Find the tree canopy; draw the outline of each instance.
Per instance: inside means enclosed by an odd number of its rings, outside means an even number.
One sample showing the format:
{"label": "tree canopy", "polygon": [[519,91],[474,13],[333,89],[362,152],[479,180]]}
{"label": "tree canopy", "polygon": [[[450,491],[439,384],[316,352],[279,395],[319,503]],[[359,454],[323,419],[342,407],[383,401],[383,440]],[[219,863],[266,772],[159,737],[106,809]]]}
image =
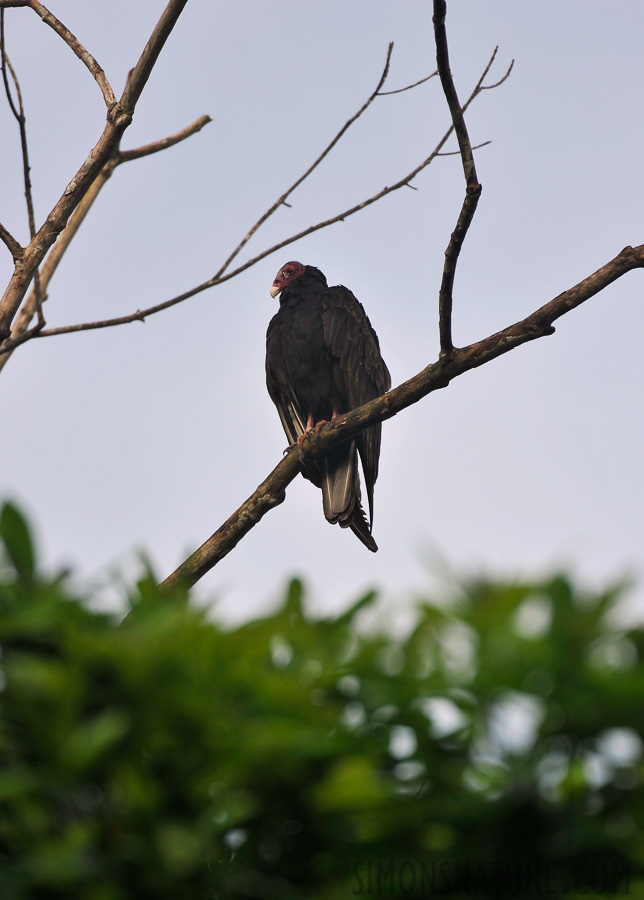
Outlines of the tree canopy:
{"label": "tree canopy", "polygon": [[353,896],[425,897],[644,896],[642,752],[644,673],[644,629],[620,627],[615,612],[626,585],[599,592],[585,591],[564,574],[525,584],[471,580],[455,585],[450,603],[420,602],[415,626],[403,637],[359,627],[360,612],[377,598],[367,594],[342,616],[321,620],[307,616],[304,587],[298,580],[288,585],[281,608],[266,618],[227,631],[179,587],[160,592],[151,573],[130,590],[130,611],[125,619],[92,608],[92,597],[76,597],[66,574],[40,573],[28,527],[18,509],[6,504],[1,516],[0,625],[2,676],[0,735],[0,895],[4,898],[81,898],[89,900],[279,897],[285,900],[338,900]]}

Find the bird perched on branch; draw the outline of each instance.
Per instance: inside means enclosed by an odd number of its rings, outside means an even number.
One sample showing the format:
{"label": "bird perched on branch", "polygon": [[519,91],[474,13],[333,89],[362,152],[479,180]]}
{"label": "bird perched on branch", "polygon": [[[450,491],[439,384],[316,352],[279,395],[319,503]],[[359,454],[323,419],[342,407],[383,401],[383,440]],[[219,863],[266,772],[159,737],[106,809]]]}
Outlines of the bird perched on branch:
{"label": "bird perched on branch", "polygon": [[[381,356],[378,339],[361,304],[345,286],[328,287],[325,277],[317,268],[292,261],[280,268],[270,291],[272,297],[280,296],[280,308],[268,326],[266,365],[267,386],[289,441],[302,447],[302,437],[316,427],[383,394],[392,386],[389,372]],[[378,472],[381,426],[377,424],[363,431],[352,440],[336,447],[323,457],[305,464],[303,474],[322,490],[324,515],[330,523],[351,528],[366,547],[375,552],[378,548],[371,534],[373,519],[373,491]],[[369,509],[369,522],[362,507],[358,463],[358,453],[361,460]]]}

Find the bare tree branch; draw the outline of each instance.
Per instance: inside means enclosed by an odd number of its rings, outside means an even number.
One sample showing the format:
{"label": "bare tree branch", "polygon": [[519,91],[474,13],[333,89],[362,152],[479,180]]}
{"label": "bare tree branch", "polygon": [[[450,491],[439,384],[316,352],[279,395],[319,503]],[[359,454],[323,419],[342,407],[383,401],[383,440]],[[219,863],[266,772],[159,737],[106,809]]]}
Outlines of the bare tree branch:
{"label": "bare tree branch", "polygon": [[[553,322],[604,289],[627,272],[637,268],[644,268],[644,244],[634,248],[628,246],[612,260],[577,285],[565,291],[521,321],[467,347],[456,349],[388,393],[328,423],[320,429],[319,436],[309,435],[304,440],[305,459],[317,459],[339,444],[351,439],[364,429],[392,417],[437,389],[446,388],[453,379],[498,357],[525,343],[554,333]],[[170,588],[179,583],[189,586],[194,584],[232,550],[245,534],[259,522],[266,512],[284,501],[286,488],[301,469],[297,448],[293,448],[254,492],[199,549],[162,582],[162,587]]]}
{"label": "bare tree branch", "polygon": [[[17,75],[6,52],[4,21],[4,9],[0,9],[0,52],[3,81],[8,102],[13,114],[17,121],[19,128],[23,166],[24,191],[27,209],[30,239],[34,238],[36,231],[27,137],[26,120],[21,88]],[[42,308],[43,298],[39,271],[37,268],[34,274],[34,296],[39,328],[43,328],[45,324]],[[13,100],[7,72],[10,73],[14,86],[18,103],[17,109]]]}
{"label": "bare tree branch", "polygon": [[[474,186],[478,184],[472,150],[462,110],[458,98],[450,69],[447,39],[445,26],[446,8],[446,0],[433,0],[434,13],[433,17],[439,76],[450,111],[461,153],[466,181],[468,186]],[[496,54],[496,48],[488,67],[488,72]]]}
{"label": "bare tree branch", "polygon": [[[412,187],[410,182],[437,157],[445,154],[440,152],[454,131],[453,123],[447,130],[429,156],[413,170],[392,185],[384,188],[360,203],[330,218],[307,228],[291,236],[263,251],[231,271],[223,275],[223,266],[218,274],[196,286],[170,299],[127,315],[99,321],[82,323],[43,330],[25,335],[18,343],[37,337],[48,337],[127,324],[137,321],[142,322],[148,317],[171,307],[208,289],[235,277],[261,260],[305,236],[341,221],[356,213],[391,193],[404,187]],[[464,111],[481,92],[481,84],[490,69],[496,50],[474,89],[463,107]],[[307,172],[313,171],[313,166]],[[323,157],[319,157],[316,163]],[[289,191],[294,189],[297,183]]]}
{"label": "bare tree branch", "polygon": [[[114,160],[106,165],[91,186],[70,218],[67,226],[47,257],[40,271],[40,281],[43,301],[47,299],[48,286],[66,251],[102,188],[112,174],[116,164]],[[17,347],[42,332],[42,328],[29,329],[29,325],[36,311],[36,292],[33,288],[22,306],[14,322],[10,337],[5,340],[0,349],[0,373]]]}
{"label": "bare tree branch", "polygon": [[219,279],[233,260],[257,231],[286,200],[290,195],[317,167],[324,159],[356,120],[366,111],[378,94],[388,75],[391,57],[393,49],[393,43],[389,43],[384,68],[380,78],[378,84],[373,92],[362,106],[344,125],[314,162],[278,199],[257,221],[231,254],[213,278]]}
{"label": "bare tree branch", "polygon": [[492,84],[488,85],[481,85],[480,90],[491,90],[496,88],[503,84],[509,77],[512,71],[514,64],[514,60],[512,60],[505,74],[496,82]]}
{"label": "bare tree branch", "polygon": [[[473,99],[482,92],[502,85],[510,75],[514,64],[514,59],[501,79],[491,85],[483,85],[484,81],[494,62],[498,51],[496,47],[480,79],[467,102],[460,108],[449,65],[448,48],[444,24],[446,11],[445,0],[435,0],[435,31],[439,71],[459,142],[459,150],[466,179],[466,193],[455,229],[451,236],[446,252],[439,298],[439,328],[441,355],[447,355],[453,351],[452,324],[453,290],[456,267],[462,245],[475,213],[482,188],[478,181],[472,151],[486,145],[490,141],[471,147],[463,115]],[[450,152],[437,155],[456,155]]]}
{"label": "bare tree branch", "polygon": [[[0,59],[3,81],[8,102],[12,112],[20,124],[20,114],[14,103],[7,75],[7,68],[10,68],[10,63],[6,54],[4,27],[4,9],[0,8]],[[15,263],[22,256],[23,249],[19,243],[4,226],[0,225],[0,238],[6,245],[10,251]],[[11,69],[17,89],[21,107],[22,105],[20,90],[12,68]],[[28,163],[27,166],[26,176],[28,180]]]}
{"label": "bare tree branch", "polygon": [[[149,77],[152,68],[173,27],[188,0],[169,0],[167,5],[145,48],[137,65],[130,73],[121,101],[108,108],[107,122],[102,135],[30,243],[16,262],[14,273],[0,301],[0,342],[9,337],[13,319],[21,304],[38,267],[67,224],[70,216],[79,204],[93,182],[117,150],[124,131],[131,123],[135,105]],[[24,5],[35,7],[36,0],[28,0]],[[8,0],[8,5],[16,4],[16,0]]]}
{"label": "bare tree branch", "polygon": [[[118,151],[106,165],[70,218],[68,225],[46,259],[40,275],[44,301],[48,285],[63,256],[101,189],[107,181],[116,167],[122,163],[141,158],[171,147],[196,133],[212,120],[209,116],[204,115],[179,132],[139,148],[127,151]],[[5,341],[0,350],[0,372],[17,346],[43,333],[43,328],[28,329],[36,309],[36,291],[32,291],[25,301],[17,316],[9,338]],[[69,333],[55,329],[48,329],[45,336],[55,333]],[[96,327],[101,327],[100,323],[90,323]]]}
{"label": "bare tree branch", "polygon": [[207,115],[202,115],[190,125],[179,131],[167,137],[143,146],[133,149],[125,151],[119,151],[116,158],[116,163],[119,164],[144,157],[162,151],[183,141],[199,131],[206,125],[212,121],[211,117]]}
{"label": "bare tree branch", "polygon": [[[449,151],[438,153],[437,156],[445,157],[449,156],[460,155],[460,149],[455,151]],[[493,142],[489,140],[484,142],[483,142],[472,147],[472,150],[476,150],[486,146]]]}
{"label": "bare tree branch", "polygon": [[16,264],[21,257],[23,252],[23,248],[20,244],[6,228],[0,223],[0,238],[10,251]]}
{"label": "bare tree branch", "polygon": [[70,30],[65,27],[46,7],[36,0],[0,0],[0,8],[19,7],[27,7],[33,10],[42,20],[46,24],[56,32],[88,69],[96,81],[102,93],[108,109],[116,103],[116,98],[103,69],[89,52],[85,48]]}
{"label": "bare tree branch", "polygon": [[[439,327],[441,355],[447,355],[453,351],[452,325],[453,287],[457,262],[461,247],[474,215],[482,189],[477,178],[472,148],[462,110],[450,70],[447,38],[445,26],[446,8],[446,0],[433,0],[434,13],[433,17],[439,76],[448,105],[456,133],[466,181],[466,194],[455,230],[452,234],[445,255],[442,280],[439,295]],[[488,67],[492,64],[496,54],[496,49]]]}
{"label": "bare tree branch", "polygon": [[[474,91],[462,108],[459,104],[449,65],[448,48],[445,28],[446,0],[434,0],[435,39],[441,80],[457,134],[466,182],[466,193],[456,226],[446,250],[441,286],[439,292],[439,330],[441,355],[447,355],[453,351],[452,324],[453,290],[456,267],[462,245],[475,213],[482,188],[478,181],[472,151],[490,142],[485,142],[472,149],[463,115],[471,102],[480,92],[500,86],[510,76],[514,63],[513,59],[505,74],[494,84],[485,86],[483,82],[492,66],[498,51],[496,47]],[[452,155],[447,153],[439,155]]]}
{"label": "bare tree branch", "polygon": [[129,73],[124,92],[120,100],[122,108],[131,115],[155,64],[163,47],[188,1],[189,0],[169,0],[165,9],[133,70]]}
{"label": "bare tree branch", "polygon": [[437,69],[436,71],[418,81],[407,86],[399,89],[388,91],[379,91],[378,94],[380,96],[387,96],[404,92],[412,89],[428,81],[439,74]]}

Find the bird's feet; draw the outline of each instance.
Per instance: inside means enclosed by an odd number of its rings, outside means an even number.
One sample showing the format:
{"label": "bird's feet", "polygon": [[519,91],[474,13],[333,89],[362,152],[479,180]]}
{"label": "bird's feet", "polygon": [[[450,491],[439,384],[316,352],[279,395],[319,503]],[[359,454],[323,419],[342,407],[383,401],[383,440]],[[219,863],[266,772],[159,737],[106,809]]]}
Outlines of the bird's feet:
{"label": "bird's feet", "polygon": [[[297,447],[298,451],[298,456],[301,464],[305,466],[305,460],[303,450],[303,442],[311,433],[319,439],[321,428],[325,425],[329,424],[329,420],[320,420],[314,426],[312,416],[309,416],[304,433],[299,436],[296,441],[289,445],[284,451],[284,456],[291,450]],[[336,418],[336,414],[334,414],[331,421]]]}
{"label": "bird's feet", "polygon": [[296,441],[287,446],[283,452],[283,456],[287,454],[292,450],[297,447],[299,460],[302,465],[305,466],[305,459],[303,451],[303,443],[305,439],[308,435],[312,429],[308,429],[308,430],[298,437]]}
{"label": "bird's feet", "polygon": [[305,460],[303,452],[303,443],[309,432],[308,428],[307,431],[298,437],[296,443],[298,451],[298,457],[301,465],[304,466],[305,464]]}

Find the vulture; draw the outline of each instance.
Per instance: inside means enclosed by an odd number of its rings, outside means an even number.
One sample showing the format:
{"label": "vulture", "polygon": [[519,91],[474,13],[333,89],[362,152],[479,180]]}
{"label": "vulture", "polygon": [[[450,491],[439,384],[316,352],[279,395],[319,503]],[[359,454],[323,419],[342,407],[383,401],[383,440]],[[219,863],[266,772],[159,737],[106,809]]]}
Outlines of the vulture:
{"label": "vulture", "polygon": [[[289,442],[293,445],[312,429],[381,395],[391,387],[390,374],[381,356],[378,338],[361,304],[345,286],[328,287],[325,276],[318,268],[291,261],[278,271],[270,292],[273,299],[279,294],[280,308],[270,321],[267,332],[266,375],[268,392],[276,407]],[[339,445],[322,458],[305,464],[303,475],[322,490],[324,515],[330,523],[350,528],[370,551],[376,552],[378,548],[372,536],[374,486],[378,472],[381,435],[381,425],[377,424],[363,431],[351,441]],[[362,506],[357,454],[361,460],[369,511],[368,521]]]}

